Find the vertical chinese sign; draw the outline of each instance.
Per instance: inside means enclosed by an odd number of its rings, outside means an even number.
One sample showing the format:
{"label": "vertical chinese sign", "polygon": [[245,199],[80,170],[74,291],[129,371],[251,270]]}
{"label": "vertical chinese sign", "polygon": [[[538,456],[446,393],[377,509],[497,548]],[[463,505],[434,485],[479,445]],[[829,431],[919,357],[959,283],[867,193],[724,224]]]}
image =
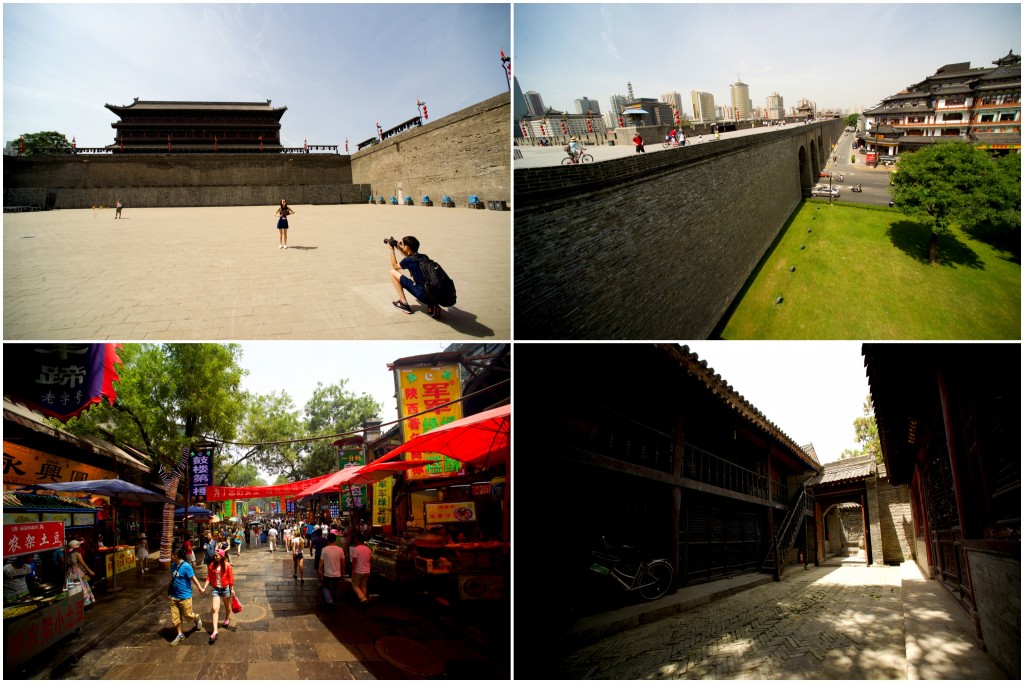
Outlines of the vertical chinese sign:
{"label": "vertical chinese sign", "polygon": [[[349,438],[335,442],[338,447],[339,470],[347,467],[366,465],[364,443],[362,437]],[[343,486],[342,509],[347,510],[361,509],[365,506],[366,494],[366,485],[357,486]]]}
{"label": "vertical chinese sign", "polygon": [[[438,366],[395,367],[399,414],[402,419],[461,398],[461,384],[458,364]],[[420,416],[402,420],[403,443],[414,437],[463,417],[461,402],[456,402]],[[435,464],[409,470],[405,476],[411,480],[457,476],[462,470],[461,463],[436,453],[410,453],[405,454],[405,460],[434,460]]]}
{"label": "vertical chinese sign", "polygon": [[384,527],[385,534],[390,532],[392,512],[392,493],[393,477],[388,477],[374,484],[373,492],[372,511],[372,526],[377,527]]}
{"label": "vertical chinese sign", "polygon": [[207,487],[212,486],[213,472],[213,462],[214,446],[209,444],[191,446],[189,456],[190,480],[190,500],[189,505],[207,501]]}

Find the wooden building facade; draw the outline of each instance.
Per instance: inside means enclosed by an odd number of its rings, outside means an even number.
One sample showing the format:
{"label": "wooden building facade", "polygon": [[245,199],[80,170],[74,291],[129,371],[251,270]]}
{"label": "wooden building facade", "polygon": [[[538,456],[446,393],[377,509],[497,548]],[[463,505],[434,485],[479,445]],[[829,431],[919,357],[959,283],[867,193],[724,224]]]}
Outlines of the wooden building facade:
{"label": "wooden building facade", "polygon": [[773,552],[778,542],[780,564],[790,561],[815,538],[804,481],[822,469],[814,453],[801,448],[686,347],[672,344],[522,345],[518,360],[532,370],[516,380],[523,430],[516,450],[520,455],[519,492],[524,495],[523,477],[544,476],[529,485],[535,494],[521,500],[515,516],[549,573],[538,586],[526,577],[523,588],[556,607],[585,580],[596,536],[640,548],[673,563],[678,585],[693,584],[747,572],[778,571]]}
{"label": "wooden building facade", "polygon": [[1020,593],[1021,497],[1020,344],[865,344],[863,349],[883,454],[891,482],[909,485],[916,559],[925,574],[943,585],[972,618],[987,650],[1011,678],[1020,678]]}
{"label": "wooden building facade", "polygon": [[276,152],[281,150],[281,119],[288,107],[273,107],[269,99],[265,102],[197,102],[143,101],[136,98],[132,104],[121,106],[108,104],[104,106],[118,116],[121,120],[110,125],[116,130],[114,144],[106,148],[113,153],[184,153],[243,152],[247,153]]}

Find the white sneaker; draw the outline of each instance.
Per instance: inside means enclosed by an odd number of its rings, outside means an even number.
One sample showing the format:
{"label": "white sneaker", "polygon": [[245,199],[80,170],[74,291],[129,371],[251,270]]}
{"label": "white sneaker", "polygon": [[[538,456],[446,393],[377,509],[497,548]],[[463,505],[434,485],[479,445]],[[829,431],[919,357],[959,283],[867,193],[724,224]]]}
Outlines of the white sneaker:
{"label": "white sneaker", "polygon": [[284,245],[279,245],[279,249],[283,249],[284,247]]}
{"label": "white sneaker", "polygon": [[289,248],[288,247],[287,244],[283,245],[284,250],[285,249]]}

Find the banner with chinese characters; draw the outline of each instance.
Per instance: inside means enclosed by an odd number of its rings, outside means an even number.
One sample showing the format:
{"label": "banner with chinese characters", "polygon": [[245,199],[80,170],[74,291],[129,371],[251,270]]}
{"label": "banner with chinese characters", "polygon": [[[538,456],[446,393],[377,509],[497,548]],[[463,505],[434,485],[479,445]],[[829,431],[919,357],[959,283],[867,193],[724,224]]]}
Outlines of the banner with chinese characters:
{"label": "banner with chinese characters", "polygon": [[342,509],[347,510],[352,510],[361,509],[365,507],[366,486],[351,486],[345,485],[342,489]]}
{"label": "banner with chinese characters", "polygon": [[118,477],[115,472],[84,464],[65,458],[49,454],[5,440],[3,457],[4,461],[3,476],[3,483],[26,485],[79,481],[93,481],[101,479],[113,479]]}
{"label": "banner with chinese characters", "polygon": [[210,445],[190,447],[189,459],[191,494],[191,503],[207,503],[207,488],[212,485],[213,475],[213,461],[214,447]]}
{"label": "banner with chinese characters", "polygon": [[223,518],[226,520],[233,516],[234,502],[229,500],[224,502],[224,513]]}
{"label": "banner with chinese characters", "polygon": [[295,513],[295,499],[289,499],[285,501],[285,508],[287,514],[291,515]]}
{"label": "banner with chinese characters", "polygon": [[340,515],[340,508],[338,500],[332,500],[329,504],[329,513],[332,519],[332,520],[338,518]]}
{"label": "banner with chinese characters", "polygon": [[[405,418],[457,399],[461,398],[461,385],[458,365],[395,367],[399,417]],[[422,415],[401,421],[403,442],[435,428],[463,417],[461,401]],[[434,464],[409,470],[405,476],[410,480],[456,476],[462,472],[462,463],[436,453],[410,453],[405,454],[405,460],[435,460]]]}
{"label": "banner with chinese characters", "polygon": [[33,553],[62,548],[64,544],[64,522],[55,522],[26,523],[18,524],[4,524],[3,529],[4,558],[29,553]]}
{"label": "banner with chinese characters", "polygon": [[372,526],[379,527],[391,526],[392,508],[392,495],[393,477],[388,477],[374,484],[373,489],[372,522]]}
{"label": "banner with chinese characters", "polygon": [[112,405],[116,397],[112,382],[120,380],[113,365],[120,362],[115,344],[96,344],[65,343],[61,344],[4,344],[4,394],[13,400],[45,415],[65,422],[106,397]]}
{"label": "banner with chinese characters", "polygon": [[457,522],[465,522],[476,521],[475,502],[446,502],[444,503],[424,503],[426,524],[430,525]]}

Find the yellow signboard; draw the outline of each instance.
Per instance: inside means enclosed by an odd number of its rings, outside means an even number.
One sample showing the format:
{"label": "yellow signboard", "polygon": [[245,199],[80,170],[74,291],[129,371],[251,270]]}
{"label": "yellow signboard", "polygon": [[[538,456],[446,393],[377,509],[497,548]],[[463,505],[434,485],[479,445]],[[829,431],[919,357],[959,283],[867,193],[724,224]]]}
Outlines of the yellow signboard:
{"label": "yellow signboard", "polygon": [[424,503],[426,525],[442,524],[447,523],[476,521],[475,502],[445,502],[443,503]]}
{"label": "yellow signboard", "polygon": [[[398,402],[400,417],[405,418],[461,398],[461,383],[458,365],[395,367],[398,391]],[[463,417],[461,401],[437,409],[425,414],[402,421],[403,442],[407,442],[414,437]],[[436,464],[409,470],[406,476],[410,480],[456,476],[462,472],[461,463],[436,453],[407,453],[405,457],[409,460],[417,459],[434,460]]]}
{"label": "yellow signboard", "polygon": [[65,458],[49,454],[5,440],[3,444],[4,458],[3,481],[5,485],[24,485],[43,484],[116,478],[116,474],[110,471],[87,465]]}
{"label": "yellow signboard", "polygon": [[110,552],[105,554],[106,572],[106,576],[112,576],[116,573],[120,573],[136,568],[136,558],[134,548]]}

